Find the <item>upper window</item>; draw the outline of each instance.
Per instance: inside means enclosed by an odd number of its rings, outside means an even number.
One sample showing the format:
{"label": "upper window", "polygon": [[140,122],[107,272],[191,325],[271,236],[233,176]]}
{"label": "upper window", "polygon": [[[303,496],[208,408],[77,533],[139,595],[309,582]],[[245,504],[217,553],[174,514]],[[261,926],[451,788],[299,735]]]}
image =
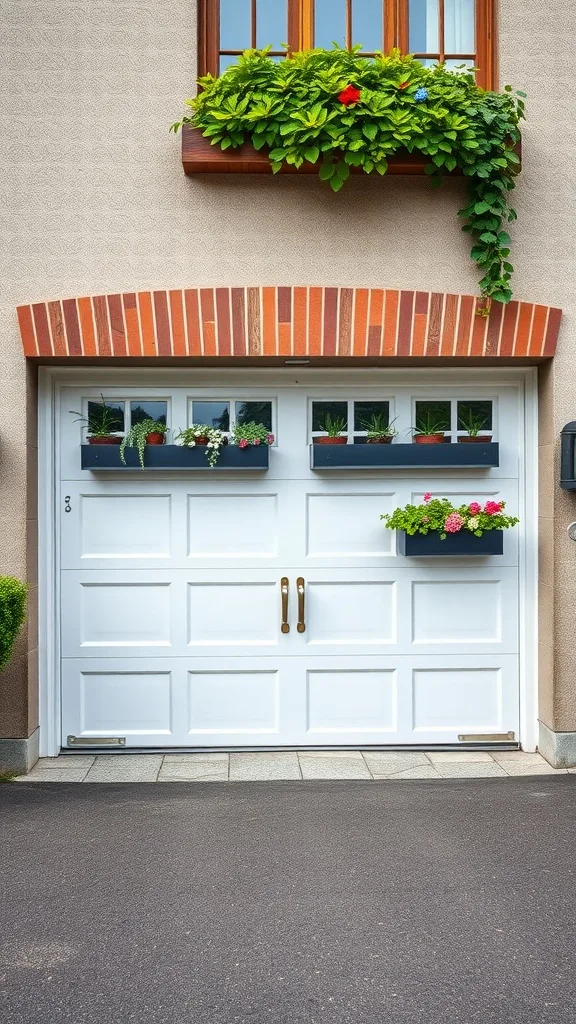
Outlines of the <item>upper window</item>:
{"label": "upper window", "polygon": [[478,67],[478,83],[487,89],[494,86],[494,0],[199,0],[200,16],[200,74],[221,74],[245,49],[272,46],[271,55],[277,59],[285,57],[284,42],[295,51],[314,47],[331,48],[333,42],[349,47],[361,43],[364,55],[371,56],[377,51],[387,52],[396,45],[405,53],[412,53],[427,65],[445,61],[447,67]]}

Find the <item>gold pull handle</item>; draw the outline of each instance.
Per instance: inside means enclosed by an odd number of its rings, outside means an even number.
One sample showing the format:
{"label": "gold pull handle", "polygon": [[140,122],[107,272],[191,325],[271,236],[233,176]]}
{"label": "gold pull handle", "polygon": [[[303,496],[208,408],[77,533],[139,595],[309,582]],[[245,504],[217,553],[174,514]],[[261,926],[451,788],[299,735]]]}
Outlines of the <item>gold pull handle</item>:
{"label": "gold pull handle", "polygon": [[289,598],[289,580],[286,576],[281,579],[282,620],[281,631],[284,635],[290,632],[290,626],[288,620]]}
{"label": "gold pull handle", "polygon": [[305,582],[304,578],[300,577],[297,580],[298,602],[298,616],[297,631],[300,633],[304,633],[306,629],[305,618]]}

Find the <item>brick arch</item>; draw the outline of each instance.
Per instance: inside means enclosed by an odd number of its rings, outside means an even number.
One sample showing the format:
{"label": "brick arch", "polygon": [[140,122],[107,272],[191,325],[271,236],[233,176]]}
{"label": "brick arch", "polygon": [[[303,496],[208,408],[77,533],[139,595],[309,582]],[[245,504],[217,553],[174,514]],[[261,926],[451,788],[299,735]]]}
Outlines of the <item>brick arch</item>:
{"label": "brick arch", "polygon": [[475,315],[477,303],[475,296],[388,289],[320,287],[221,287],[133,292],[50,301],[17,307],[25,357],[105,358],[188,357],[192,358],[261,357],[309,357],[432,358],[436,357],[539,358],[554,356],[562,310],[544,305],[514,301],[505,306],[494,302],[488,318]]}

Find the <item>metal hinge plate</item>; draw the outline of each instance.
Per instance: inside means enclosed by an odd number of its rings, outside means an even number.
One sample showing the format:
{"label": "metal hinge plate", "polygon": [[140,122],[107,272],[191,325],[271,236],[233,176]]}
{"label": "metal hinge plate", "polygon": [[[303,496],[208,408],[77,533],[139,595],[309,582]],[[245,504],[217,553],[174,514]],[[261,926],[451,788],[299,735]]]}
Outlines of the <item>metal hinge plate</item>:
{"label": "metal hinge plate", "polygon": [[515,742],[515,733],[512,731],[506,733],[480,734],[460,734],[457,739],[462,742],[487,742],[502,743]]}
{"label": "metal hinge plate", "polygon": [[67,746],[126,746],[126,737],[77,737],[70,734],[67,738]]}

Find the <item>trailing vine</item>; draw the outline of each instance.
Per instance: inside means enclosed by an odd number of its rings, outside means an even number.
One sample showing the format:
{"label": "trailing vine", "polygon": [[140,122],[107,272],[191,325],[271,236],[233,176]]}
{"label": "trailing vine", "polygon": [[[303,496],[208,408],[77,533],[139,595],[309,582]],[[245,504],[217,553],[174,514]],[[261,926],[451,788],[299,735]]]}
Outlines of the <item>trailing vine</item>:
{"label": "trailing vine", "polygon": [[480,288],[488,309],[491,298],[504,303],[511,299],[510,238],[503,225],[517,217],[507,200],[520,166],[515,148],[520,139],[519,123],[524,114],[523,94],[506,86],[504,93],[486,91],[477,86],[470,68],[452,72],[442,65],[427,68],[412,56],[403,56],[396,50],[369,60],[360,55],[358,46],[350,51],[336,47],[331,51],[317,50],[295,53],[287,60],[271,60],[267,50],[248,50],[217,79],[209,75],[199,79],[200,93],[187,103],[193,111],[171,127],[177,132],[184,123],[192,125],[223,150],[240,147],[248,138],[257,150],[267,148],[274,173],[286,163],[299,168],[305,161],[319,165],[319,177],[339,192],[353,168],[385,175],[390,155],[403,150],[430,158],[424,170],[438,184],[442,175],[459,168],[469,183],[469,203],[458,213],[464,220],[463,229],[472,236],[471,256],[481,272]]}

